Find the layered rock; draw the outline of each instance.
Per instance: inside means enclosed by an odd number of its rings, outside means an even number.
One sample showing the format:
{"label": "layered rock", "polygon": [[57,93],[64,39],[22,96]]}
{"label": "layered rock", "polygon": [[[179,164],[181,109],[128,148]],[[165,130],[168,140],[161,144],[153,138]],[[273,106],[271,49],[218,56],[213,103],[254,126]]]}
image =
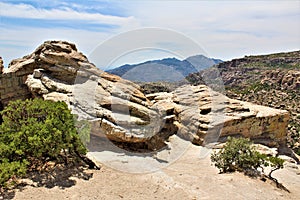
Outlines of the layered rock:
{"label": "layered rock", "polygon": [[217,142],[228,136],[240,136],[247,137],[270,146],[275,146],[280,143],[285,141],[287,123],[288,125],[289,115],[287,111],[285,111],[257,105],[250,103],[231,99],[219,93],[213,91],[205,85],[191,86],[186,85],[177,89],[173,92],[166,95],[165,93],[152,94],[147,97],[153,99],[154,105],[164,108],[168,114],[176,116],[174,122],[177,127],[177,134],[189,139],[194,143],[199,144]]}
{"label": "layered rock", "polygon": [[[8,69],[4,72],[5,76],[13,75],[20,78],[15,80],[30,97],[42,97],[49,100],[64,101],[68,104],[73,113],[78,115],[79,119],[90,120],[93,124],[92,135],[105,136],[111,140],[118,142],[135,143],[144,143],[150,148],[154,149],[160,146],[170,135],[177,134],[197,144],[215,142],[224,136],[233,135],[240,135],[256,139],[268,141],[268,145],[275,145],[285,140],[288,117],[288,112],[230,99],[223,95],[213,91],[205,85],[193,86],[186,85],[178,88],[173,92],[152,94],[145,96],[140,87],[134,83],[102,71],[89,62],[83,54],[78,52],[74,44],[60,41],[48,41],[36,49],[34,53],[11,62]],[[8,101],[10,98],[1,94],[1,101]],[[1,78],[0,81],[8,81]]]}
{"label": "layered rock", "polygon": [[[27,79],[27,76],[33,74],[34,69],[43,69],[48,75],[56,80],[68,83],[69,84],[73,84],[77,75],[77,70],[84,65],[91,65],[83,54],[77,51],[75,45],[67,42],[59,41],[47,41],[40,46],[31,54],[18,59],[12,60],[8,67],[8,68],[3,70],[3,74],[0,76],[1,82],[0,87],[1,101],[5,106],[10,100],[19,99],[24,99],[32,97],[32,95],[25,83]],[[33,96],[35,95],[33,92]]]}
{"label": "layered rock", "polygon": [[111,140],[122,142],[145,142],[157,133],[155,126],[151,125],[152,118],[158,114],[151,108],[152,104],[146,98],[137,85],[129,81],[122,79],[117,76],[108,74],[98,69],[94,72],[84,69],[78,71],[78,76],[74,84],[68,84],[50,76],[44,71],[39,69],[34,71],[34,75],[29,75],[26,83],[32,93],[36,96],[41,96],[45,99],[52,100],[61,100],[67,102],[74,114],[78,115],[80,119],[89,120],[93,121],[94,125],[98,126],[98,133],[93,133],[101,135],[103,133]]}
{"label": "layered rock", "polygon": [[25,83],[33,97],[42,97],[49,100],[65,101],[76,115],[81,119],[91,120],[100,127],[100,132],[104,132],[108,138],[116,141],[129,142],[145,142],[157,133],[156,128],[150,121],[158,113],[151,108],[151,104],[140,90],[139,86],[129,81],[123,79],[117,76],[108,74],[100,70],[87,60],[85,56],[77,51],[75,45],[66,42],[58,41],[48,41],[39,47],[31,55],[12,61],[5,73],[27,74]]}
{"label": "layered rock", "polygon": [[67,42],[61,41],[47,41],[40,46],[31,54],[22,58],[13,60],[8,67],[3,73],[15,73],[18,75],[28,75],[33,73],[34,69],[44,69],[52,77],[61,80],[70,84],[74,83],[77,73],[78,69],[86,65],[91,65],[88,61],[86,57],[82,53],[78,52],[75,45]]}
{"label": "layered rock", "polygon": [[203,78],[208,74],[218,71],[220,75],[212,78],[213,82],[209,82],[210,87],[214,86],[214,81],[221,77],[226,90],[226,95],[232,98],[278,109],[284,109],[289,111],[290,117],[287,136],[288,140],[288,146],[292,148],[295,152],[299,152],[300,148],[300,116],[299,118],[300,109],[299,105],[300,99],[300,51],[278,53],[274,54],[253,56],[246,56],[243,58],[235,59],[218,64],[216,67],[209,70],[189,75],[188,80],[195,84],[204,84]]}

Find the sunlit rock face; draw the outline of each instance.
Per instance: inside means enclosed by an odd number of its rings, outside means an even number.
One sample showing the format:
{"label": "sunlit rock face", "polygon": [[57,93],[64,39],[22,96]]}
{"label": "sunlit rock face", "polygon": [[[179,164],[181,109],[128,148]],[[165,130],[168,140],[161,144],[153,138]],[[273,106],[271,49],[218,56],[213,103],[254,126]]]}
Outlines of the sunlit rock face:
{"label": "sunlit rock face", "polygon": [[238,135],[250,138],[274,147],[285,140],[289,116],[287,111],[270,108],[228,98],[204,85],[193,86],[184,85],[171,92],[158,93],[145,95],[139,86],[132,82],[115,75],[104,72],[89,62],[86,56],[78,52],[75,45],[64,41],[47,41],[39,47],[31,54],[22,58],[14,60],[10,63],[9,68],[4,70],[0,77],[1,84],[0,89],[1,101],[5,106],[9,100],[41,97],[50,100],[66,102],[74,114],[78,115],[80,120],[88,120],[93,124],[92,135],[105,136],[113,141],[128,143],[144,143],[147,148],[155,149],[161,146],[171,135],[176,134],[196,144],[200,145],[218,141],[230,135]]}

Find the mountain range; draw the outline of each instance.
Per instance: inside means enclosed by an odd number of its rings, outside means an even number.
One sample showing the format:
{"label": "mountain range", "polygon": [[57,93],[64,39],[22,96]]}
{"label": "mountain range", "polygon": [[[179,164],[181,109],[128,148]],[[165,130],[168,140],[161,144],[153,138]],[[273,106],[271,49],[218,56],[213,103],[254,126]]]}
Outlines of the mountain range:
{"label": "mountain range", "polygon": [[159,60],[152,60],[141,63],[131,65],[127,64],[107,71],[109,73],[117,75],[128,80],[142,82],[151,82],[162,81],[173,82],[178,81],[184,79],[188,75],[199,71],[205,69],[214,65],[223,62],[219,59],[209,58],[205,56],[201,55],[196,55],[187,58],[183,60],[180,60],[176,58],[166,58]]}

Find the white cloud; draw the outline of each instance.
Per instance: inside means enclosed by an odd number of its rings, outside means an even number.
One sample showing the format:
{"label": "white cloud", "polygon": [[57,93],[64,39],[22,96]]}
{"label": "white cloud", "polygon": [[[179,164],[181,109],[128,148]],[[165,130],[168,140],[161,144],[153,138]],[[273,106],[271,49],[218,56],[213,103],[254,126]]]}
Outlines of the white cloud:
{"label": "white cloud", "polygon": [[142,26],[150,26],[170,28],[185,34],[198,42],[209,54],[209,56],[218,57],[224,59],[231,59],[235,57],[240,57],[246,54],[255,54],[282,51],[286,51],[295,50],[300,48],[300,1],[158,1],[143,1],[139,3],[132,4],[128,7],[129,13],[139,20]]}
{"label": "white cloud", "polygon": [[34,19],[57,20],[83,20],[92,23],[108,24],[119,25],[121,26],[125,24],[134,23],[135,18],[131,16],[129,17],[123,17],[108,15],[104,15],[100,13],[95,13],[79,12],[69,8],[65,7],[58,9],[38,9],[28,4],[17,4],[1,3],[0,1],[0,16],[7,17],[21,18]]}
{"label": "white cloud", "polygon": [[134,17],[121,17],[110,15],[106,15],[98,13],[90,13],[82,11],[79,12],[66,7],[68,6],[66,5],[62,8],[44,9],[40,9],[28,4],[12,4],[0,2],[0,25],[2,20],[1,17],[6,17],[36,20],[34,19],[49,20],[57,20],[58,24],[62,20],[68,20],[75,25],[78,20],[83,21],[91,27],[104,24],[113,25],[118,26],[111,29],[107,28],[99,31],[89,31],[79,27],[75,29],[59,26],[55,26],[47,28],[38,27],[37,22],[33,27],[28,20],[27,24],[18,25],[3,23],[0,27],[0,55],[4,60],[6,67],[12,59],[18,58],[33,52],[35,48],[36,48],[46,40],[66,40],[75,43],[80,51],[87,55],[99,44],[113,35],[136,27],[138,26]]}
{"label": "white cloud", "polygon": [[110,33],[102,32],[92,32],[84,30],[77,30],[75,31],[71,29],[55,28],[51,29],[47,28],[31,28],[13,29],[0,29],[0,56],[4,59],[6,67],[11,60],[22,57],[33,52],[37,47],[47,40],[65,40],[76,44],[78,50],[82,52],[88,56],[93,49],[99,44],[100,44],[109,37],[110,37]]}
{"label": "white cloud", "polygon": [[[75,20],[81,20],[91,25],[96,24],[107,24],[116,25],[119,27],[105,31],[96,31],[64,29],[61,27],[56,27],[45,29],[38,27],[21,27],[12,25],[10,26],[0,27],[0,40],[11,44],[4,46],[0,46],[0,55],[8,60],[12,58],[16,58],[31,52],[40,44],[45,40],[56,39],[61,39],[76,43],[79,50],[88,55],[98,44],[120,33],[138,28],[151,27],[165,28],[177,31],[196,41],[208,54],[211,57],[220,58],[225,60],[252,54],[260,54],[283,51],[288,51],[300,49],[300,1],[274,1],[127,1],[117,2],[117,7],[123,9],[119,16],[116,16],[98,13],[89,13],[83,9],[79,10],[74,8],[77,5],[70,5],[66,4],[61,7],[55,7],[51,9],[39,9],[30,5],[24,4],[15,5],[6,3],[0,3],[0,22],[2,17],[15,17],[31,19]],[[16,45],[22,45],[23,54],[19,55],[21,52],[20,48],[13,47]],[[99,9],[102,5],[96,1],[93,1]],[[134,39],[126,42],[135,42]],[[134,58],[129,61],[134,63]],[[88,7],[95,5],[85,5]],[[119,17],[121,16],[131,16],[129,17]]]}

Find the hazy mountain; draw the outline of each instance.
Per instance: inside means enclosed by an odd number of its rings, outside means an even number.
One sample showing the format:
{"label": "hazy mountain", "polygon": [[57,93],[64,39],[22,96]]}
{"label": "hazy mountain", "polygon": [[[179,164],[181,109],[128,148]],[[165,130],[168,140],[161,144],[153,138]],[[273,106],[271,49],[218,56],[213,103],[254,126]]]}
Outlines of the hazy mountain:
{"label": "hazy mountain", "polygon": [[179,60],[175,58],[167,58],[160,60],[155,60],[147,61],[142,63],[130,65],[128,64],[106,71],[108,72],[117,75],[129,80],[136,81],[150,82],[163,81],[169,81],[171,82],[181,80],[191,73],[194,73],[206,68],[210,67],[223,61],[222,60],[210,58],[208,58],[202,55],[197,55],[195,56],[191,56],[184,60]]}

